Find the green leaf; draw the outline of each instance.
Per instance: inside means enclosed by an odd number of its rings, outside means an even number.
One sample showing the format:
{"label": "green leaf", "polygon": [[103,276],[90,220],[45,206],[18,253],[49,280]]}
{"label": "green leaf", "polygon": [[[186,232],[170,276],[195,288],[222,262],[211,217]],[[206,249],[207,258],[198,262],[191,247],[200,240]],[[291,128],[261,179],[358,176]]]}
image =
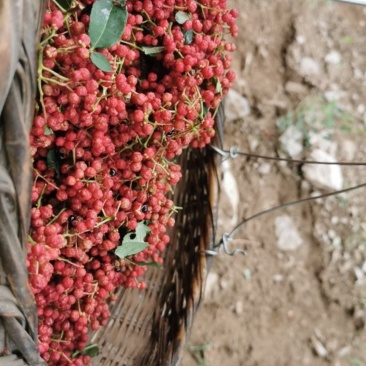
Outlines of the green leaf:
{"label": "green leaf", "polygon": [[202,106],[202,116],[205,117],[206,117],[208,113],[208,109],[206,105],[203,103]]}
{"label": "green leaf", "polygon": [[123,244],[122,245],[117,247],[115,251],[115,253],[119,258],[123,258],[134,255],[142,251],[148,247],[148,244],[144,242],[140,242],[131,240],[132,241],[127,241]]}
{"label": "green leaf", "polygon": [[220,80],[218,78],[214,78],[216,88],[216,92],[222,95],[222,86]]}
{"label": "green leaf", "polygon": [[84,348],[81,353],[83,355],[87,355],[91,357],[95,357],[97,356],[99,352],[99,348],[97,344],[93,344]]}
{"label": "green leaf", "polygon": [[52,149],[48,152],[47,157],[47,167],[50,169],[54,169],[56,173],[57,178],[58,177],[60,176],[59,165],[56,154],[56,149]]}
{"label": "green leaf", "polygon": [[193,42],[193,37],[194,33],[192,29],[191,29],[187,31],[184,31],[184,34],[185,44],[189,45],[190,44]]}
{"label": "green leaf", "polygon": [[183,11],[178,11],[175,15],[175,17],[176,21],[180,24],[184,24],[186,21],[191,19],[191,17],[189,13],[181,12]]}
{"label": "green leaf", "polygon": [[72,352],[72,357],[74,358],[80,355],[84,355],[83,356],[87,355],[91,357],[95,357],[97,356],[99,352],[99,348],[97,344],[93,344],[86,346],[83,350],[75,351],[73,354]]}
{"label": "green leaf", "polygon": [[101,70],[107,72],[112,72],[113,70],[106,56],[98,52],[92,52],[90,55],[90,57],[94,65],[98,67]]}
{"label": "green leaf", "polygon": [[158,55],[159,54],[165,50],[164,46],[157,46],[153,47],[143,46],[142,49],[145,55],[154,56]]}
{"label": "green leaf", "polygon": [[117,43],[120,39],[126,25],[128,15],[126,6],[121,6],[122,3],[119,0],[118,5],[114,5],[115,0],[97,0],[93,5],[90,18],[89,35],[93,49],[98,48],[107,48]]}
{"label": "green leaf", "polygon": [[52,135],[54,133],[52,129],[48,126],[46,125],[44,128],[44,135],[47,136]]}
{"label": "green leaf", "polygon": [[64,9],[66,11],[70,9],[72,5],[73,1],[74,0],[59,0],[55,1],[55,2],[57,6],[58,5]]}
{"label": "green leaf", "polygon": [[116,248],[115,253],[119,258],[125,258],[129,256],[134,255],[146,249],[149,245],[144,241],[146,236],[150,231],[149,227],[142,222],[139,222],[135,230],[125,235],[122,241],[122,244]]}

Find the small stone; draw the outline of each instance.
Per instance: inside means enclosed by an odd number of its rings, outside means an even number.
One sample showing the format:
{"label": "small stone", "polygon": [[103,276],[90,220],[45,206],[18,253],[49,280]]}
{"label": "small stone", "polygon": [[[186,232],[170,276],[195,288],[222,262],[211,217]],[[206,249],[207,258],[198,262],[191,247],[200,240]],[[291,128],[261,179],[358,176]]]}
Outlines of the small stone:
{"label": "small stone", "polygon": [[209,272],[206,279],[205,296],[209,297],[213,295],[214,292],[218,285],[218,283],[219,277],[217,273],[213,272]]}
{"label": "small stone", "polygon": [[258,169],[258,172],[263,175],[269,174],[271,170],[271,164],[269,163],[264,163],[260,165]]}
{"label": "small stone", "polygon": [[301,60],[300,65],[300,74],[305,77],[306,76],[315,76],[320,74],[320,67],[319,63],[315,60],[309,57],[305,57]]}
{"label": "small stone", "polygon": [[362,71],[359,69],[354,69],[354,77],[357,79],[363,79],[364,75]]}
{"label": "small stone", "polygon": [[306,40],[304,36],[300,35],[299,34],[296,38],[296,42],[301,45],[302,45],[304,44]]}
{"label": "small stone", "polygon": [[299,156],[303,150],[303,141],[304,137],[302,132],[298,130],[295,126],[289,126],[285,131],[280,137],[279,140],[281,144],[283,149],[293,158],[295,158],[299,157]]}
{"label": "small stone", "polygon": [[306,94],[308,91],[306,87],[302,84],[290,81],[288,81],[285,85],[285,90],[287,93],[296,94]]}
{"label": "small stone", "polygon": [[336,234],[336,232],[332,229],[331,228],[328,232],[328,237],[331,239],[335,238]]}
{"label": "small stone", "polygon": [[344,156],[345,160],[351,162],[355,157],[357,151],[357,147],[356,143],[350,140],[346,139],[343,139],[341,143],[341,149],[342,153]]}
{"label": "small stone", "polygon": [[338,352],[338,356],[340,357],[344,357],[348,355],[352,352],[352,347],[350,346],[344,346],[346,347],[342,347]]}
{"label": "small stone", "polygon": [[326,357],[328,354],[328,352],[324,345],[317,339],[314,337],[312,337],[312,345],[315,352],[319,357]]}
{"label": "small stone", "polygon": [[356,278],[356,282],[360,282],[364,279],[365,275],[363,271],[363,270],[358,267],[355,267],[354,269],[354,273]]}
{"label": "small stone", "polygon": [[229,281],[222,279],[220,281],[220,288],[224,290],[228,288],[229,286]]}
{"label": "small stone", "polygon": [[230,89],[225,99],[225,115],[228,122],[231,122],[241,118],[243,118],[249,115],[251,111],[249,103],[247,99],[233,89]]}
{"label": "small stone", "polygon": [[277,238],[277,245],[280,250],[288,251],[292,251],[297,249],[304,243],[291,217],[286,215],[276,217],[275,222],[275,231]]}
{"label": "small stone", "polygon": [[[343,185],[343,177],[341,169],[338,165],[324,165],[308,164],[303,167],[303,171],[305,179],[309,181],[314,187],[318,189],[333,190],[341,190]],[[336,159],[329,154],[319,149],[315,149],[310,155],[308,159],[321,162],[331,162],[335,163]]]}
{"label": "small stone", "polygon": [[326,63],[331,64],[339,64],[341,60],[341,54],[337,51],[333,50],[327,54],[324,59]]}
{"label": "small stone", "polygon": [[357,113],[359,113],[361,115],[365,113],[366,109],[365,105],[364,104],[360,104],[359,106],[358,104],[356,111],[357,109]]}
{"label": "small stone", "polygon": [[252,138],[252,137],[249,139],[249,143],[250,151],[253,152],[256,150],[260,143],[259,142],[256,138]]}
{"label": "small stone", "polygon": [[342,246],[342,240],[339,236],[335,236],[332,241],[332,245],[336,248],[341,248]]}
{"label": "small stone", "polygon": [[242,301],[237,301],[234,307],[234,309],[235,313],[239,315],[243,314],[244,309],[244,305]]}
{"label": "small stone", "polygon": [[230,221],[231,225],[235,225],[238,221],[238,211],[240,200],[240,196],[237,182],[235,177],[231,170],[230,161],[226,160],[222,163],[223,179],[221,183],[221,186],[226,195],[229,202],[230,202],[232,213]]}
{"label": "small stone", "polygon": [[249,268],[245,268],[242,272],[243,277],[247,280],[250,280],[252,276],[251,270]]}
{"label": "small stone", "polygon": [[334,102],[338,101],[343,97],[344,93],[343,91],[331,90],[324,92],[324,96],[326,100],[326,101],[330,102]]}
{"label": "small stone", "polygon": [[284,280],[284,276],[280,274],[274,274],[272,278],[274,282],[279,283],[283,281]]}

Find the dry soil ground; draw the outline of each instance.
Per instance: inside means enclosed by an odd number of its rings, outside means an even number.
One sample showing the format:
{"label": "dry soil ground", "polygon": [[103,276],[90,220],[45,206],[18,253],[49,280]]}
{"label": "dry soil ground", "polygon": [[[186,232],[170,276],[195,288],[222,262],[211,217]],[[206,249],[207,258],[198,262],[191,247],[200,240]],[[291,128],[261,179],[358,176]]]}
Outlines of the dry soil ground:
{"label": "dry soil ground", "polygon": [[[298,366],[302,365],[321,366],[366,366],[366,223],[365,188],[349,193],[283,209],[252,221],[237,233],[234,244],[247,250],[247,256],[230,257],[223,255],[216,258],[210,272],[205,300],[197,315],[181,366]],[[229,3],[240,10],[239,26],[240,30],[234,64],[238,79],[234,88],[249,102],[250,114],[227,123],[225,129],[225,147],[239,146],[242,151],[273,156],[289,157],[286,147],[294,140],[301,145],[298,157],[305,160],[314,149],[320,149],[340,161],[366,161],[366,8],[313,0],[234,0]],[[239,157],[229,162],[239,193],[239,201],[231,205],[224,186],[231,182],[227,175],[221,196],[220,230],[228,232],[233,226],[236,209],[239,221],[262,210],[290,201],[325,192],[305,176],[303,165],[276,162]],[[366,182],[366,167],[342,167],[343,188]],[[296,235],[282,240],[279,225],[280,220],[285,223],[285,231]],[[280,141],[281,136],[289,125],[294,126],[284,146]]]}

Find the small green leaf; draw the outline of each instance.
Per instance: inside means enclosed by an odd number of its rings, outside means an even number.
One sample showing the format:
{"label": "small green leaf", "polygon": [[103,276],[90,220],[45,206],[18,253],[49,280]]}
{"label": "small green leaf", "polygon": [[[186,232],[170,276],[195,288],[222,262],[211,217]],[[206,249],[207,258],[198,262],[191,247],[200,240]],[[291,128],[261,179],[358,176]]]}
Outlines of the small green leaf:
{"label": "small green leaf", "polygon": [[165,50],[164,46],[157,46],[153,47],[143,46],[142,48],[145,55],[154,56],[158,55],[159,54]]}
{"label": "small green leaf", "polygon": [[57,178],[58,177],[60,176],[59,165],[56,154],[56,149],[52,149],[48,152],[47,157],[47,166],[50,170],[51,169],[55,170],[56,174]]}
{"label": "small green leaf", "polygon": [[216,92],[222,95],[222,86],[220,80],[218,78],[214,78],[216,88]]}
{"label": "small green leaf", "polygon": [[101,70],[107,72],[112,72],[113,70],[107,58],[102,54],[98,52],[92,52],[90,55],[90,57],[94,65],[98,67]]}
{"label": "small green leaf", "polygon": [[52,129],[48,126],[46,125],[44,128],[44,134],[45,136],[49,136],[53,134],[54,133]]}
{"label": "small green leaf", "polygon": [[74,0],[59,0],[55,1],[55,2],[57,6],[58,5],[64,9],[66,11],[70,9],[72,5],[73,1]]}
{"label": "small green leaf", "polygon": [[93,344],[86,346],[83,350],[75,351],[73,354],[72,352],[72,357],[74,358],[80,355],[86,356],[87,355],[91,357],[95,357],[97,356],[99,352],[99,348],[97,344]]}
{"label": "small green leaf", "polygon": [[205,117],[206,117],[208,113],[208,109],[206,105],[203,103],[202,106],[202,116]]}
{"label": "small green leaf", "polygon": [[91,357],[95,357],[97,356],[99,352],[99,348],[97,344],[93,344],[86,347],[82,350],[81,354],[85,356],[86,355],[90,356]]}
{"label": "small green leaf", "polygon": [[149,245],[144,241],[146,236],[150,232],[150,228],[142,222],[139,222],[135,230],[125,235],[122,241],[122,244],[116,248],[115,253],[119,258],[125,258],[129,256],[134,255],[146,249]]}
{"label": "small green leaf", "polygon": [[92,49],[99,48],[107,48],[115,44],[120,40],[126,25],[128,15],[126,6],[121,6],[122,2],[118,0],[118,5],[114,5],[115,0],[97,0],[93,5],[90,17],[89,34],[92,46]]}
{"label": "small green leaf", "polygon": [[144,242],[139,242],[131,240],[132,241],[127,241],[120,246],[116,247],[115,253],[119,258],[123,258],[134,255],[142,251],[148,247],[148,244]]}
{"label": "small green leaf", "polygon": [[184,24],[186,21],[191,19],[191,17],[189,13],[181,12],[183,11],[178,11],[175,15],[175,17],[176,21],[180,24]]}
{"label": "small green leaf", "polygon": [[184,34],[185,44],[189,45],[190,44],[193,42],[193,37],[194,33],[192,29],[191,29],[187,31],[184,31]]}

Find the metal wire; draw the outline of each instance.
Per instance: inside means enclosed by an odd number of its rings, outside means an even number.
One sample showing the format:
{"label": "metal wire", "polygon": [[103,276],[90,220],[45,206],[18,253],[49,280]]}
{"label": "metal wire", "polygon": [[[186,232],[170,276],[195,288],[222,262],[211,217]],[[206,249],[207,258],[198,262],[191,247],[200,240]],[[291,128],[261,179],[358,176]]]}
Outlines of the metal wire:
{"label": "metal wire", "polygon": [[[225,255],[234,256],[238,254],[248,255],[244,249],[237,248],[232,251],[228,250],[228,244],[230,240],[232,240],[237,231],[246,223],[258,217],[289,206],[335,195],[366,187],[366,182],[352,187],[328,193],[316,196],[293,201],[267,209],[251,216],[240,223],[229,233],[224,233],[218,244],[214,245],[213,250],[207,250],[203,251],[206,255],[215,256],[219,255],[222,247]],[[366,165],[364,162],[352,162],[348,163],[344,162],[340,163],[321,162],[304,160],[296,160],[272,157],[240,152],[237,147],[232,147],[228,150],[223,150],[215,146],[211,145],[209,146],[217,153],[223,157],[223,160],[236,158],[240,155],[243,156],[267,159],[271,160],[284,161],[295,163],[308,164],[342,165],[345,166],[349,165],[354,166],[361,166]]]}
{"label": "metal wire", "polygon": [[210,145],[212,149],[223,157],[223,161],[229,159],[235,159],[238,155],[245,156],[252,158],[259,158],[268,160],[283,161],[290,163],[305,164],[312,164],[329,165],[352,166],[365,166],[366,162],[328,162],[309,160],[301,160],[282,158],[274,157],[243,152],[239,151],[238,147],[232,147],[228,150],[223,150],[216,146]]}
{"label": "metal wire", "polygon": [[366,0],[334,0],[332,1],[346,3],[356,5],[366,6]]}

